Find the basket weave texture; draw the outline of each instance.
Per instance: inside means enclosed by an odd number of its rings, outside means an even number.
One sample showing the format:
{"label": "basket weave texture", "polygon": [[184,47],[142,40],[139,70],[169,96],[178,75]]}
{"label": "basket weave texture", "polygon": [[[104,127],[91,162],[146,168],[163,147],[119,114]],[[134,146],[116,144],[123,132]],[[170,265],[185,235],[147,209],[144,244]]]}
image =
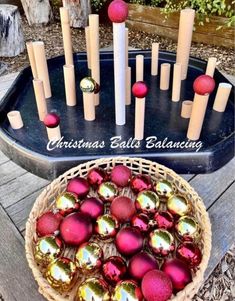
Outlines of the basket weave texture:
{"label": "basket weave texture", "polygon": [[[184,195],[187,199],[191,201],[194,215],[197,219],[202,229],[202,236],[199,244],[203,255],[201,264],[193,274],[193,278],[192,282],[176,295],[172,296],[171,301],[185,301],[191,300],[198,290],[203,281],[203,276],[209,261],[211,246],[211,227],[208,214],[202,200],[191,186],[182,178],[173,171],[160,164],[147,160],[139,158],[119,157],[113,158],[104,158],[87,162],[69,170],[56,179],[46,187],[36,200],[29,217],[26,226],[25,243],[26,255],[28,263],[39,286],[39,291],[48,301],[63,301],[74,300],[78,285],[84,280],[84,277],[79,278],[73,289],[68,293],[61,295],[49,285],[47,281],[43,276],[43,272],[34,260],[34,243],[37,239],[36,228],[36,219],[46,211],[50,210],[54,205],[56,196],[65,191],[68,181],[76,176],[86,177],[90,169],[97,167],[105,168],[108,171],[118,164],[122,164],[131,168],[133,174],[146,174],[150,176],[154,182],[163,179],[167,180],[173,184],[178,194]],[[119,255],[113,243],[107,243],[99,241],[99,243],[103,249],[105,258],[114,255]],[[72,259],[74,255],[75,249],[67,248],[64,255]],[[133,199],[134,196],[129,188],[124,188],[121,194],[131,197]],[[90,196],[96,196],[95,192],[91,190]],[[95,236],[91,240],[96,241]],[[98,273],[97,277],[102,277]]]}

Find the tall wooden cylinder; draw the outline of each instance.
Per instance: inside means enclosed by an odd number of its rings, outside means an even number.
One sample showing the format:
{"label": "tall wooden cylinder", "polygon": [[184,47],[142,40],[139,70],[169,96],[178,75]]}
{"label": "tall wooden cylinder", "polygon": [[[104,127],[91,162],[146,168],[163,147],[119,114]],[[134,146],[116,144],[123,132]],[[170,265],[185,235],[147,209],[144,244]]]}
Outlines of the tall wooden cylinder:
{"label": "tall wooden cylinder", "polygon": [[71,35],[70,24],[69,11],[67,8],[63,7],[61,7],[60,9],[60,13],[62,32],[63,40],[65,59],[65,65],[74,65],[73,58],[72,42]]}
{"label": "tall wooden cylinder", "polygon": [[35,80],[38,77],[36,65],[34,53],[33,47],[33,43],[34,42],[30,41],[26,43],[26,46],[28,55],[31,68],[33,77]]}
{"label": "tall wooden cylinder", "polygon": [[145,113],[145,98],[136,98],[135,109],[135,139],[138,140],[143,140],[144,136],[144,131]]}
{"label": "tall wooden cylinder", "polygon": [[131,103],[131,67],[127,67],[126,70],[126,105],[130,105]]}
{"label": "tall wooden cylinder", "polygon": [[224,112],[227,104],[232,87],[232,85],[228,83],[220,83],[218,87],[214,103],[213,107],[213,111],[214,110],[218,112]]}
{"label": "tall wooden cylinder", "polygon": [[171,65],[168,63],[163,63],[162,65],[161,63],[161,67],[160,82],[160,90],[167,90],[169,89],[170,75],[170,69]]}
{"label": "tall wooden cylinder", "polygon": [[94,96],[96,94],[92,93],[89,93],[83,92],[83,97],[84,115],[84,119],[88,121],[92,121],[95,120],[95,113]]}
{"label": "tall wooden cylinder", "polygon": [[142,55],[137,55],[136,58],[136,81],[143,81],[144,79],[144,56]]}
{"label": "tall wooden cylinder", "polygon": [[128,28],[125,28],[125,54],[126,68],[128,67],[129,63],[129,32]]}
{"label": "tall wooden cylinder", "polygon": [[175,65],[174,63],[173,77],[172,94],[172,101],[177,102],[180,100],[181,84],[181,71],[182,67],[181,64],[177,63]]}
{"label": "tall wooden cylinder", "polygon": [[85,27],[85,32],[86,44],[87,60],[87,65],[88,69],[91,69],[91,56],[90,41],[90,33],[89,26]]}
{"label": "tall wooden cylinder", "polygon": [[33,84],[35,96],[37,107],[39,118],[42,122],[44,119],[47,114],[47,107],[44,90],[43,83],[41,80],[35,79],[33,80]]}
{"label": "tall wooden cylinder", "polygon": [[63,66],[64,76],[65,89],[66,97],[66,102],[67,106],[75,106],[76,104],[76,91],[75,76],[74,65],[65,65]]}
{"label": "tall wooden cylinder", "polygon": [[159,50],[159,43],[153,43],[152,45],[151,62],[151,75],[153,76],[157,76],[158,74],[158,66]]}
{"label": "tall wooden cylinder", "polygon": [[210,76],[213,77],[214,75],[215,70],[216,66],[217,59],[214,57],[210,57],[208,60],[206,71],[206,73],[205,74]]}

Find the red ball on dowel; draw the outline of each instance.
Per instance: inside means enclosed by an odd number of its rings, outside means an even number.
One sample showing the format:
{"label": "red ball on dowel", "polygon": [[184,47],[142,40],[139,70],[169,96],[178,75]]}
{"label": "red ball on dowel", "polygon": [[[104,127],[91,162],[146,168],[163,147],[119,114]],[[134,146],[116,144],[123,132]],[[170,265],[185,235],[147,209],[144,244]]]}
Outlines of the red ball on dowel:
{"label": "red ball on dowel", "polygon": [[45,117],[43,121],[44,125],[49,128],[53,128],[58,126],[60,123],[60,117],[55,113],[48,113]]}
{"label": "red ball on dowel", "polygon": [[193,85],[194,92],[200,95],[203,95],[212,93],[215,87],[215,82],[213,78],[211,76],[207,75],[202,75],[198,77],[197,77],[194,82]]}
{"label": "red ball on dowel", "polygon": [[126,2],[121,0],[115,0],[111,2],[108,8],[108,16],[111,21],[115,23],[124,23],[128,16],[128,6]]}
{"label": "red ball on dowel", "polygon": [[132,87],[132,92],[135,97],[140,98],[145,98],[147,96],[148,92],[148,87],[145,82],[141,81],[139,81],[135,83],[134,84]]}

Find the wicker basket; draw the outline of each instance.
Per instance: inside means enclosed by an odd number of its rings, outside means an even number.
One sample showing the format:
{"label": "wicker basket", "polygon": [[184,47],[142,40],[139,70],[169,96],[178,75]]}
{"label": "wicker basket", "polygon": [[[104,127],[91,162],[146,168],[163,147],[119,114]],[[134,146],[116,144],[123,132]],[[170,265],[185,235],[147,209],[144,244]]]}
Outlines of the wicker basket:
{"label": "wicker basket", "polygon": [[[200,245],[203,255],[202,262],[193,275],[193,281],[183,290],[171,298],[171,300],[178,301],[182,301],[191,300],[198,290],[203,280],[203,276],[208,263],[211,247],[211,228],[209,218],[202,200],[190,185],[183,179],[173,171],[163,166],[151,161],[139,158],[117,157],[115,158],[106,158],[87,162],[71,169],[56,179],[49,185],[44,190],[37,199],[32,209],[26,225],[26,234],[25,238],[26,256],[30,267],[39,286],[39,292],[47,299],[51,301],[64,301],[73,300],[79,283],[84,279],[79,279],[73,290],[66,294],[61,295],[52,288],[49,285],[43,276],[43,272],[39,268],[34,259],[33,248],[34,250],[34,243],[37,238],[36,231],[36,219],[44,212],[53,207],[56,196],[64,191],[69,180],[77,176],[86,177],[89,170],[98,166],[108,170],[117,164],[124,164],[132,169],[133,174],[141,173],[150,175],[153,180],[165,179],[173,183],[178,192],[183,194],[192,202],[194,214],[203,228]],[[112,243],[103,243],[102,245],[104,252],[106,258],[117,253],[116,249]],[[122,193],[133,198],[132,193],[129,188],[125,188]],[[66,256],[73,256],[75,249],[66,249]],[[95,196],[95,191],[90,194]]]}

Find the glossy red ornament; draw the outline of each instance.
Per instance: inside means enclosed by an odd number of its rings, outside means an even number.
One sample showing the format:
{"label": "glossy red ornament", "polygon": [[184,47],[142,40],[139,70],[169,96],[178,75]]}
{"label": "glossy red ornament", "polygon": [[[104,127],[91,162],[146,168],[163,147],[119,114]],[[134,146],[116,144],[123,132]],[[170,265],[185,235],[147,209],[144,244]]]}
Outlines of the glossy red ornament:
{"label": "glossy red ornament", "polygon": [[124,187],[128,186],[131,176],[131,171],[127,166],[121,165],[117,165],[112,169],[111,176],[111,181],[116,184],[116,185],[120,187]]}
{"label": "glossy red ornament", "polygon": [[133,201],[129,198],[125,196],[118,196],[113,200],[111,204],[110,209],[111,214],[115,216],[119,222],[128,222],[133,217],[136,212],[135,205]]}
{"label": "glossy red ornament", "polygon": [[121,0],[117,0],[119,1],[112,1],[109,6],[108,9],[108,16],[111,21],[112,22],[116,23],[120,23],[125,22],[128,16],[128,7],[127,3]]}
{"label": "glossy red ornament", "polygon": [[197,77],[194,82],[193,85],[194,92],[200,95],[203,95],[212,93],[215,87],[215,82],[213,78],[211,76],[207,75],[201,75]]}
{"label": "glossy red ornament", "polygon": [[112,285],[114,285],[120,281],[123,280],[126,274],[127,270],[126,264],[124,259],[123,259],[119,256],[111,256],[113,257],[109,257],[103,264],[102,269],[102,273],[106,281]]}
{"label": "glossy red ornament", "polygon": [[168,275],[161,271],[157,270],[152,270],[148,272],[147,272],[143,278],[141,285],[142,292],[146,301],[166,301],[170,299],[172,295],[173,291],[172,283],[170,278]]}
{"label": "glossy red ornament", "polygon": [[187,263],[191,268],[197,267],[201,262],[202,258],[202,254],[201,251],[197,245],[193,243],[189,242],[184,242],[177,247],[176,253],[176,257]]}
{"label": "glossy red ornament", "polygon": [[158,269],[159,269],[158,263],[154,257],[146,252],[140,252],[132,257],[129,262],[128,269],[128,271],[131,277],[138,281],[141,281],[145,274],[151,270]]}
{"label": "glossy red ornament", "polygon": [[75,193],[78,197],[79,198],[85,198],[89,192],[90,188],[90,187],[87,180],[81,177],[78,177],[71,179],[68,184],[66,190],[69,192]]}
{"label": "glossy red ornament", "polygon": [[177,292],[185,288],[186,285],[192,281],[192,277],[190,269],[188,265],[184,262],[176,258],[172,259],[170,259],[165,261],[161,267],[162,271],[166,273],[170,278],[171,279],[174,291]]}
{"label": "glossy red ornament", "polygon": [[150,218],[146,215],[142,213],[135,215],[131,220],[131,226],[138,228],[141,232],[148,232],[150,228],[149,219]]}
{"label": "glossy red ornament", "polygon": [[147,96],[148,92],[148,87],[145,82],[141,81],[139,81],[135,83],[134,84],[132,87],[132,92],[135,97],[140,98],[145,98]]}
{"label": "glossy red ornament", "polygon": [[174,225],[174,219],[171,213],[167,211],[159,211],[154,215],[154,219],[156,222],[158,228],[168,229],[172,229]]}
{"label": "glossy red ornament", "polygon": [[52,128],[57,127],[60,123],[60,117],[55,113],[50,113],[46,115],[43,121],[44,125],[49,128]]}
{"label": "glossy red ornament", "polygon": [[108,176],[105,170],[97,167],[92,169],[88,172],[87,179],[90,185],[96,188],[102,183],[108,180]]}
{"label": "glossy red ornament", "polygon": [[87,198],[86,199],[85,198],[80,207],[80,211],[85,214],[89,215],[92,219],[96,219],[101,215],[103,215],[104,211],[104,205],[102,201],[94,197],[89,197]]}
{"label": "glossy red ornament", "polygon": [[141,251],[142,250],[144,241],[141,232],[136,228],[130,227],[126,227],[121,229],[118,233],[116,237],[115,243],[116,247],[120,254],[124,255],[125,256],[131,256]]}
{"label": "glossy red ornament", "polygon": [[133,177],[130,182],[130,186],[133,192],[137,194],[138,193],[144,190],[151,189],[152,189],[152,185],[151,178],[149,176],[140,174]]}
{"label": "glossy red ornament", "polygon": [[47,211],[49,212],[46,212],[39,217],[37,218],[36,225],[36,229],[37,235],[41,237],[44,236],[54,234],[59,230],[60,224],[63,218],[61,214],[59,213],[55,213],[51,211]]}
{"label": "glossy red ornament", "polygon": [[78,246],[83,243],[88,241],[91,238],[92,234],[93,227],[92,226],[91,220],[88,215],[87,215],[83,213],[79,212],[77,213],[73,213],[65,217],[60,225],[60,233],[62,238],[66,244],[73,246]]}

